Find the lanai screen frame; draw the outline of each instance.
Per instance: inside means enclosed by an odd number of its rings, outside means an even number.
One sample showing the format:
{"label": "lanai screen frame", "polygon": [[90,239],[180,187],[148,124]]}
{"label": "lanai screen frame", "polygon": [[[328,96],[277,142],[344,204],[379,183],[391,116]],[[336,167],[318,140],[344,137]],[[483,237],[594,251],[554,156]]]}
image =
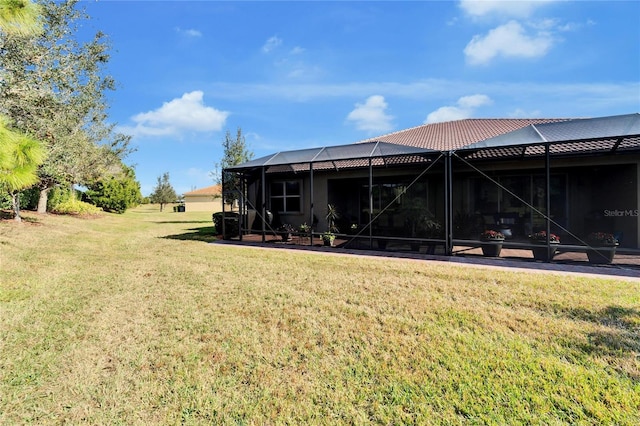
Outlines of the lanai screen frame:
{"label": "lanai screen frame", "polygon": [[[597,157],[630,154],[640,154],[640,113],[617,116],[571,120],[551,123],[533,124],[521,129],[479,142],[451,152],[449,157],[457,157],[473,168],[472,162],[485,162],[522,159],[531,160],[544,159],[545,199],[546,244],[548,251],[547,261],[551,261],[551,219],[549,215],[551,208],[550,189],[551,175],[551,158]],[[448,209],[450,215],[447,219],[453,226],[453,204]],[[451,238],[451,254],[455,243],[466,243]],[[558,245],[567,249],[576,248],[566,245]],[[452,163],[448,169],[453,170]],[[526,244],[525,247],[534,247]]]}
{"label": "lanai screen frame", "polygon": [[[267,168],[278,167],[300,172],[309,171],[311,183],[310,220],[313,216],[313,178],[314,164],[332,164],[334,170],[345,170],[336,164],[347,161],[367,160],[369,168],[370,192],[374,159],[384,164],[392,158],[421,157],[424,161],[411,163],[416,164],[434,162],[444,158],[445,204],[445,254],[452,255],[455,242],[453,238],[453,158],[457,157],[466,163],[524,159],[543,159],[546,184],[545,204],[547,235],[547,248],[552,248],[549,240],[551,220],[547,214],[550,210],[550,182],[551,158],[574,158],[582,156],[592,157],[630,154],[640,154],[640,114],[556,122],[528,126],[522,129],[482,141],[456,150],[444,151],[426,149],[377,141],[371,142],[284,152],[278,153],[225,169],[223,175],[227,172],[238,173],[245,177],[261,171],[262,201],[261,212],[263,228],[262,233],[264,243],[266,206],[265,179]],[[238,232],[242,239],[242,226]],[[226,190],[223,182],[223,197]]]}
{"label": "lanai screen frame", "polygon": [[[259,173],[261,184],[261,203],[259,215],[262,223],[262,242],[265,242],[266,230],[266,177],[270,170],[274,172],[282,172],[309,173],[310,185],[309,224],[313,222],[314,212],[314,203],[313,182],[314,170],[332,170],[340,171],[345,170],[368,169],[370,212],[373,204],[372,184],[374,167],[393,166],[399,164],[408,164],[415,166],[422,164],[427,164],[431,167],[446,155],[441,151],[377,141],[369,142],[280,152],[253,160],[239,165],[230,167],[223,170],[223,195],[231,191],[240,191],[240,211],[246,211],[244,195],[245,190],[244,183],[248,176],[254,176]],[[233,173],[241,175],[242,188],[228,189],[225,185],[224,176],[228,173]],[[371,223],[373,218],[371,217],[368,225],[370,242],[373,237]],[[242,239],[243,229],[240,224],[238,237]],[[444,193],[446,198],[449,191],[445,188]],[[223,218],[225,214],[225,207],[223,202]],[[445,198],[444,203],[445,209],[448,203]],[[445,217],[449,214],[445,210]],[[223,220],[223,234],[225,225]]]}

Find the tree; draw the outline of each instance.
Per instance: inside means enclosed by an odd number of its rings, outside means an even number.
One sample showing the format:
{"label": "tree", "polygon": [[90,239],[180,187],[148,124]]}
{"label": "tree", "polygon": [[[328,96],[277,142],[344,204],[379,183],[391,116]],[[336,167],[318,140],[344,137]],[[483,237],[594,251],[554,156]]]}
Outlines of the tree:
{"label": "tree", "polygon": [[214,178],[217,184],[222,184],[222,178],[224,173],[224,183],[226,188],[230,188],[232,192],[223,195],[223,201],[228,204],[232,205],[238,198],[238,192],[240,189],[240,180],[235,174],[223,171],[227,168],[246,162],[253,158],[253,153],[247,149],[245,137],[242,133],[242,129],[238,127],[235,140],[232,138],[230,132],[227,130],[223,144],[223,158],[215,166],[216,171]]}
{"label": "tree", "polygon": [[0,116],[0,191],[10,195],[12,203],[12,208],[14,212],[14,217],[16,221],[21,221],[20,211],[19,192],[31,186],[37,182],[37,166],[41,164],[45,157],[45,153],[40,143],[29,137],[10,130],[6,118]]}
{"label": "tree", "polygon": [[106,36],[99,31],[90,41],[81,43],[77,38],[78,20],[89,18],[84,12],[76,9],[77,0],[56,1],[52,0],[40,0],[42,31],[36,34],[25,35],[8,33],[0,40],[0,111],[10,118],[12,126],[45,143],[48,154],[46,160],[38,169],[40,196],[38,212],[45,213],[49,191],[57,185],[87,184],[106,174],[112,173],[114,167],[119,167],[123,156],[128,153],[129,137],[114,132],[114,125],[107,123],[106,92],[115,88],[114,80],[103,72],[109,59]]}
{"label": "tree", "polygon": [[158,177],[157,184],[153,192],[149,197],[150,201],[154,203],[160,204],[160,211],[162,212],[165,204],[171,203],[177,201],[177,194],[172,186],[169,181],[169,173],[167,172],[162,175],[162,177]]}
{"label": "tree", "polygon": [[10,34],[28,35],[38,33],[42,29],[39,21],[40,11],[38,5],[28,0],[0,0],[0,31]]}
{"label": "tree", "polygon": [[140,189],[140,185],[136,178],[133,168],[123,165],[121,173],[108,177],[102,177],[89,186],[86,195],[89,201],[99,207],[106,211],[118,213],[123,213],[129,208],[134,207],[142,202],[142,197]]}

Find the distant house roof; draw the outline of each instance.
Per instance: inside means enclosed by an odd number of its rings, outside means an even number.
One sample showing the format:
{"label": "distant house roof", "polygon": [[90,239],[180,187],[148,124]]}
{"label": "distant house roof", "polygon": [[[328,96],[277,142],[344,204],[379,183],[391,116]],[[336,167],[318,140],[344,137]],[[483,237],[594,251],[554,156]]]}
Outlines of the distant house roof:
{"label": "distant house roof", "polygon": [[212,185],[214,186],[210,186],[198,189],[188,192],[184,193],[184,196],[211,196],[220,195],[222,191],[221,190],[221,185]]}
{"label": "distant house roof", "polygon": [[558,122],[568,119],[545,119],[541,118],[527,119],[508,119],[496,118],[494,119],[465,119],[446,122],[427,124],[364,140],[358,143],[377,141],[382,141],[401,145],[417,147],[439,151],[447,151],[456,150],[463,147],[535,124]]}

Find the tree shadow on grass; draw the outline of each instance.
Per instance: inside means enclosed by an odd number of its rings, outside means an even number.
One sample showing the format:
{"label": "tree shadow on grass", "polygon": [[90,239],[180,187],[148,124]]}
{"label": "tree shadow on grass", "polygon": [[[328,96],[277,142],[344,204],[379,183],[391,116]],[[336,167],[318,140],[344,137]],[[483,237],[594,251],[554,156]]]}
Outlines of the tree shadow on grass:
{"label": "tree shadow on grass", "polygon": [[[562,309],[557,313],[572,319],[589,322],[601,326],[597,330],[586,334],[587,341],[569,341],[569,345],[585,354],[592,356],[600,356],[611,358],[632,360],[630,364],[634,364],[634,359],[640,356],[640,309],[630,308],[612,305],[597,311],[582,308]],[[621,366],[629,363],[622,362],[613,367],[636,380],[640,379],[640,371],[633,367],[626,368]]]}
{"label": "tree shadow on grass", "polygon": [[640,310],[632,308],[628,308],[617,306],[610,306],[597,312],[592,312],[584,310],[573,310],[577,318],[593,322],[606,327],[608,331],[595,332],[588,335],[590,343],[586,349],[588,350],[593,349],[611,355],[619,354],[623,352],[631,352],[636,354],[640,354]]}
{"label": "tree shadow on grass", "polygon": [[218,240],[218,236],[216,231],[215,226],[207,226],[209,227],[193,228],[187,230],[189,231],[193,231],[180,234],[170,235],[161,238],[170,239],[188,241],[193,241],[212,242]]}
{"label": "tree shadow on grass", "polygon": [[[10,210],[0,210],[0,221],[9,221],[17,223],[14,219],[14,212]],[[39,224],[42,222],[38,218],[23,214],[26,211],[22,211],[21,216],[22,222],[33,224]]]}
{"label": "tree shadow on grass", "polygon": [[158,221],[153,223],[162,224],[183,224],[181,223],[188,224],[206,223],[210,223],[213,221],[209,220],[186,220],[182,221]]}

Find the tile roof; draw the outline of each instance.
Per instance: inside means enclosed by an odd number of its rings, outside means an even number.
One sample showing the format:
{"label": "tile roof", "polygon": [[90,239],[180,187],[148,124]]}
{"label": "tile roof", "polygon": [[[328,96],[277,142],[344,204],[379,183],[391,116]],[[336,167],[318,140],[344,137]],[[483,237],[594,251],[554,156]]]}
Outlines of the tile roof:
{"label": "tile roof", "polygon": [[441,151],[455,150],[470,144],[523,128],[532,124],[537,124],[563,121],[567,119],[503,119],[465,119],[446,122],[427,124],[368,139],[361,141],[357,143],[380,141]]}
{"label": "tile roof", "polygon": [[203,196],[216,195],[220,195],[221,193],[221,186],[219,185],[214,185],[207,187],[198,189],[188,192],[184,193],[185,196],[196,196],[200,195]]}

